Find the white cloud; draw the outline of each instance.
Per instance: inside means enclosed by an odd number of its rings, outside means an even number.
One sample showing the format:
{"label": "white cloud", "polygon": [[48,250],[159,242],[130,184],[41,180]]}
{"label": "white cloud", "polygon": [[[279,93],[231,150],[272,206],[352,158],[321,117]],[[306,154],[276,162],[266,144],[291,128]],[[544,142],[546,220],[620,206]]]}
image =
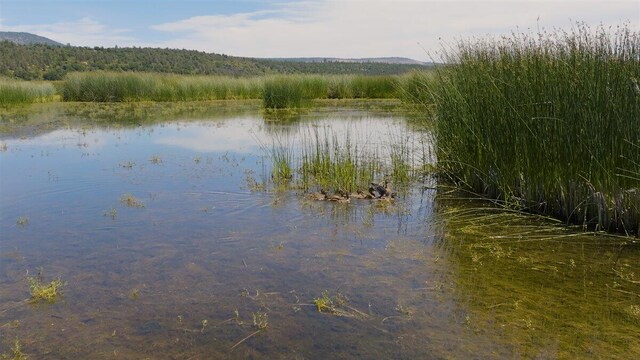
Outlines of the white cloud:
{"label": "white cloud", "polygon": [[113,29],[89,17],[85,17],[75,21],[53,23],[49,24],[17,25],[12,26],[4,25],[0,20],[0,30],[5,31],[28,32],[43,36],[64,44],[69,43],[75,46],[101,46],[112,47],[116,45],[121,46],[130,46],[137,45],[135,39],[127,34],[128,29]]}
{"label": "white cloud", "polygon": [[314,56],[343,57],[404,56],[425,60],[429,58],[422,48],[432,51],[440,48],[441,39],[448,41],[456,38],[508,33],[518,28],[522,31],[529,29],[561,27],[570,27],[574,21],[583,21],[590,25],[615,24],[628,19],[636,28],[640,22],[640,12],[638,3],[634,1],[611,2],[599,1],[558,1],[552,2],[506,1],[395,1],[317,0],[298,3],[285,3],[272,10],[226,16],[219,15],[199,16],[178,21],[154,25],[153,29],[174,35],[174,39],[155,45],[163,47],[196,49],[241,56],[266,57]]}

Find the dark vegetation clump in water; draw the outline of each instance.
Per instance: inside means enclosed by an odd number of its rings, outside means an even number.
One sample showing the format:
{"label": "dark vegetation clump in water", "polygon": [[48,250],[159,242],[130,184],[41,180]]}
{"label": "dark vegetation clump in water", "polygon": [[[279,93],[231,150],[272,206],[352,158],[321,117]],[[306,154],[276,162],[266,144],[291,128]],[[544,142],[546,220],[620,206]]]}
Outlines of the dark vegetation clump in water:
{"label": "dark vegetation clump in water", "polygon": [[455,65],[441,68],[429,76],[414,78],[405,89],[404,99],[428,105],[435,112],[438,166],[440,171],[461,187],[492,198],[512,208],[551,215],[586,227],[637,235],[640,222],[640,63],[640,34],[627,23],[612,29],[601,28],[593,29],[578,24],[574,32],[543,33],[538,35],[515,34],[500,40],[461,41],[453,51],[445,52],[446,62]]}

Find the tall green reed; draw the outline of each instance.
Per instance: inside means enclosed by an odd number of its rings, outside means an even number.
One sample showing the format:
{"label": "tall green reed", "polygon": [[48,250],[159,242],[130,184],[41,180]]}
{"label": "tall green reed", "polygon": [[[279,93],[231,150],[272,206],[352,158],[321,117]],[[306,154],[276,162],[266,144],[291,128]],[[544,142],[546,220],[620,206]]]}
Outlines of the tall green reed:
{"label": "tall green reed", "polygon": [[268,78],[264,83],[263,102],[265,108],[272,109],[295,108],[311,104],[309,100],[316,99],[375,98],[396,98],[400,78],[392,76],[362,76],[344,75],[340,76],[334,75],[330,76],[314,75],[285,75]]}
{"label": "tall green reed", "polygon": [[62,83],[60,91],[64,101],[99,102],[171,101],[227,100],[232,99],[263,99],[264,108],[271,109],[298,108],[309,104],[311,99],[342,98],[395,98],[400,78],[394,76],[308,75],[288,75],[241,78],[218,76],[192,76],[139,73],[91,72],[69,74]]}
{"label": "tall green reed", "polygon": [[440,169],[458,183],[476,192],[485,194],[513,207],[551,215],[597,229],[637,233],[640,220],[640,150],[640,35],[625,24],[612,29],[602,28],[592,29],[579,24],[573,32],[545,32],[535,35],[517,34],[497,40],[465,41],[458,43],[456,50],[444,54],[448,67],[439,69],[432,80],[423,82],[431,99],[418,99],[436,104],[437,156]]}
{"label": "tall green reed", "polygon": [[123,73],[94,72],[70,74],[66,77],[61,90],[64,101],[109,102],[158,101],[188,101],[242,99],[254,99],[259,98],[262,92],[262,78],[235,78],[219,76],[192,76],[166,75],[142,73]]}

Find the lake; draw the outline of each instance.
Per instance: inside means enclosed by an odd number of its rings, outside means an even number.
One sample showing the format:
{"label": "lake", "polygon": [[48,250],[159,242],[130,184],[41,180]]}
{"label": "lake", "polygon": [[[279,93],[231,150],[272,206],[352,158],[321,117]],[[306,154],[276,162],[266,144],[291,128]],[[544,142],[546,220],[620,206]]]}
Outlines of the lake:
{"label": "lake", "polygon": [[[272,185],[269,146],[286,142],[295,153],[308,132],[347,135],[365,151],[384,151],[399,133],[430,142],[430,133],[396,103],[337,102],[292,115],[283,121],[264,114],[254,102],[178,104],[40,104],[3,114],[0,130],[0,352],[8,353],[18,338],[23,352],[35,358],[158,358],[181,359],[231,358],[284,359],[333,358],[407,359],[426,358],[640,358],[640,241],[627,238],[586,233],[545,218],[505,211],[447,186],[429,173],[403,190],[392,203],[365,199],[342,203],[309,199],[300,188],[279,189]],[[62,297],[53,303],[31,302],[28,278],[37,276],[48,282],[59,277],[65,284]]]}

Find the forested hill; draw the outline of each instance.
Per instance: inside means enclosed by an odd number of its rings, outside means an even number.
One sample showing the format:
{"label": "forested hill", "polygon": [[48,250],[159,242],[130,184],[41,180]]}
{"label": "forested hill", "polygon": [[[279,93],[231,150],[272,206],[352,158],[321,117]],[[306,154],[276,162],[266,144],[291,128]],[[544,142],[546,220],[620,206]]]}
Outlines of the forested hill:
{"label": "forested hill", "polygon": [[49,80],[62,79],[68,72],[101,70],[114,71],[134,71],[202,75],[224,75],[243,76],[285,73],[338,74],[367,74],[371,75],[400,74],[416,69],[426,69],[423,65],[367,63],[329,62],[311,63],[245,58],[187,50],[148,48],[117,48],[57,46],[41,45],[43,44],[20,45],[7,41],[0,41],[0,75],[30,80],[42,79]]}
{"label": "forested hill", "polygon": [[0,31],[0,41],[4,40],[12,42],[18,44],[26,45],[31,44],[42,44],[54,46],[62,46],[64,45],[48,38],[33,34],[25,32],[6,32]]}

